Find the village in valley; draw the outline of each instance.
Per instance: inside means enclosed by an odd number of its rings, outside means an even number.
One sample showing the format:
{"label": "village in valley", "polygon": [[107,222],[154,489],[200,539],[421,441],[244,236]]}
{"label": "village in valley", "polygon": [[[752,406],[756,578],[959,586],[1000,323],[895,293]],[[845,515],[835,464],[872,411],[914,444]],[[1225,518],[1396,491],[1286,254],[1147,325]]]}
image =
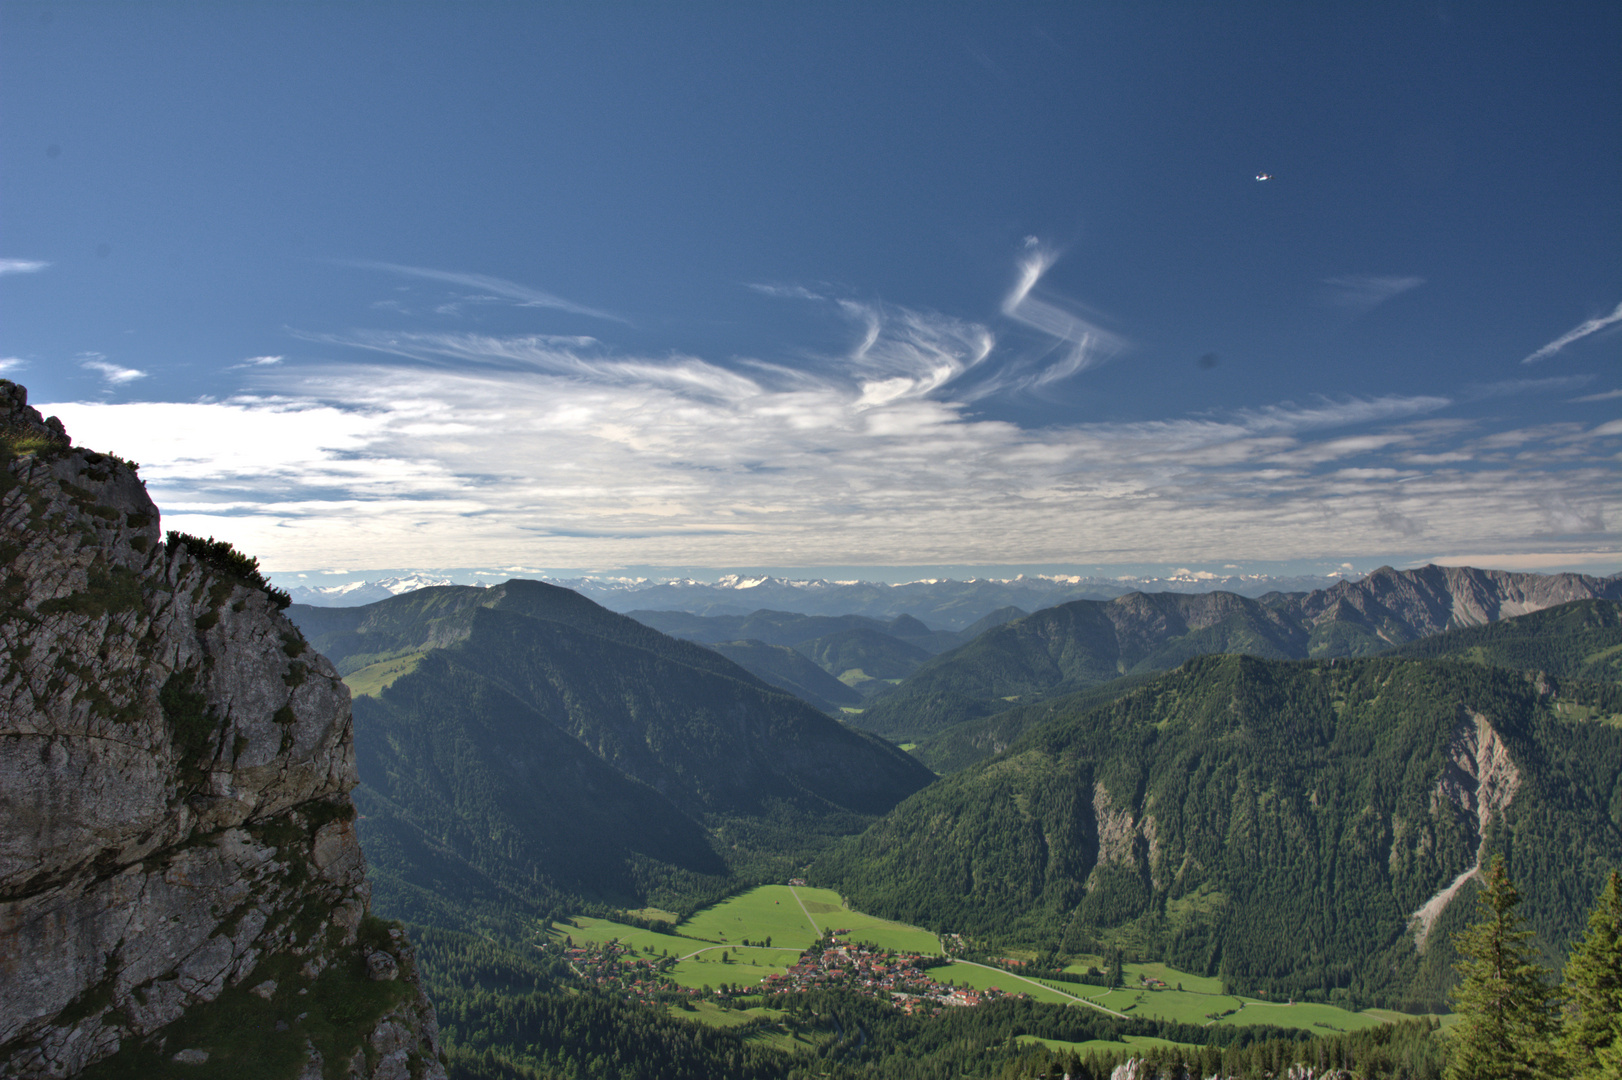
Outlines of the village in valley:
{"label": "village in valley", "polygon": [[1007,994],[996,986],[979,989],[934,980],[927,970],[944,962],[942,957],[897,952],[850,940],[850,929],[831,929],[782,974],[767,974],[755,985],[723,982],[713,987],[682,986],[667,975],[676,962],[672,957],[639,954],[634,947],[615,940],[577,945],[569,938],[562,952],[573,974],[599,989],[623,992],[628,998],[646,1000],[717,997],[722,998],[761,995],[768,997],[797,992],[839,988],[886,1000],[907,1013],[949,1007],[974,1007],[1006,996],[1025,997],[1022,993]]}
{"label": "village in valley", "polygon": [[[837,988],[885,1000],[904,1012],[935,1012],[948,1007],[974,1007],[1006,997],[1025,997],[991,985],[970,986],[935,978],[930,972],[952,962],[933,934],[871,918],[838,905],[838,897],[795,881],[786,886],[768,886],[711,910],[709,920],[654,930],[580,916],[555,929],[548,948],[557,948],[576,977],[600,990],[623,993],[627,998],[677,1005],[707,1000],[726,1008],[739,998],[754,998],[758,1004],[782,995]],[[863,925],[818,925],[812,914],[842,915]],[[754,941],[752,936],[770,928],[781,944],[774,946],[771,932]],[[739,906],[755,909],[734,913]]]}

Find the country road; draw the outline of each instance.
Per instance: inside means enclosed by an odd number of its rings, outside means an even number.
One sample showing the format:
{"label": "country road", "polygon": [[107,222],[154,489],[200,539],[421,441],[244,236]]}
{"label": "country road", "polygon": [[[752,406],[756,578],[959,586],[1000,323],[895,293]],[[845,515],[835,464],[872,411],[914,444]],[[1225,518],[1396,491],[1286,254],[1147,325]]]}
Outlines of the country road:
{"label": "country road", "polygon": [[789,885],[789,890],[794,896],[802,911],[816,934],[820,937],[822,931],[810,913],[795,887]]}
{"label": "country road", "polygon": [[1128,1019],[1126,1014],[1115,1011],[1083,997],[1073,995],[1032,979],[1009,972],[1004,969],[967,960],[953,960],[953,962],[981,968],[998,973],[1011,979],[1026,983],[1056,993],[1073,1001],[1121,1019]]}

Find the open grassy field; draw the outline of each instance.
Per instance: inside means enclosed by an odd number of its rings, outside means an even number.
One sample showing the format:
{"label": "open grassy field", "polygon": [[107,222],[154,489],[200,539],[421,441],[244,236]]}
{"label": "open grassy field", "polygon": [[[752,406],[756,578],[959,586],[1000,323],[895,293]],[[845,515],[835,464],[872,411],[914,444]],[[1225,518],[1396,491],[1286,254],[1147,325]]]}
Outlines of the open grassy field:
{"label": "open grassy field", "polygon": [[[1131,988],[1101,992],[1095,987],[1078,987],[1089,1000],[1132,1016],[1202,1025],[1216,1023],[1239,1026],[1259,1024],[1301,1028],[1325,1033],[1356,1030],[1389,1022],[1383,1017],[1367,1012],[1353,1012],[1332,1005],[1311,1003],[1273,1003],[1235,996],[1184,991]],[[1214,1021],[1209,1014],[1229,1012],[1233,1013]]]}
{"label": "open grassy field", "polygon": [[[699,912],[664,933],[582,916],[552,930],[554,941],[567,935],[578,943],[618,940],[642,956],[680,958],[669,974],[676,984],[690,988],[728,984],[755,988],[766,975],[784,973],[825,929],[847,929],[852,939],[899,951],[939,954],[939,942],[932,933],[851,910],[833,890],[766,884]],[[1045,1003],[1070,1004],[1072,995],[1131,1016],[1203,1025],[1213,1023],[1212,1014],[1230,1013],[1213,1022],[1229,1025],[1267,1024],[1325,1033],[1356,1030],[1407,1017],[1387,1010],[1350,1011],[1326,1004],[1269,1002],[1221,993],[1221,979],[1180,971],[1163,964],[1127,964],[1122,967],[1129,987],[1110,991],[1086,984],[1032,984],[1000,971],[955,962],[930,971],[933,978],[980,989],[996,986],[1009,993],[1024,992]],[[1084,974],[1089,966],[1105,966],[1101,957],[1084,959],[1067,969]],[[745,1012],[714,1010],[736,1024]],[[1156,989],[1141,984],[1143,979],[1158,979],[1171,989]],[[769,937],[773,947],[740,945],[742,941],[763,942]]]}
{"label": "open grassy field", "polygon": [[[804,950],[820,936],[820,928],[812,923],[795,896],[795,891],[786,886],[766,884],[700,911],[678,925],[677,931],[687,936],[725,944],[734,944],[744,940],[763,941],[769,936],[774,946]],[[814,891],[801,889],[802,895]]]}
{"label": "open grassy field", "polygon": [[[1161,963],[1124,963],[1122,970],[1126,983],[1130,986],[1139,986],[1143,978],[1158,979],[1173,988],[1180,987],[1186,991],[1202,994],[1220,995],[1223,991],[1222,979],[1218,977],[1207,977],[1181,971]],[[1066,966],[1064,971],[1084,975],[1090,967],[1103,971],[1108,969],[1108,960],[1101,956],[1088,956]]]}
{"label": "open grassy field", "polygon": [[736,1027],[760,1018],[779,1019],[785,1014],[781,1010],[761,1007],[743,1009],[723,1009],[713,1001],[696,1000],[668,1009],[670,1015],[680,1019],[694,1021],[718,1028]]}
{"label": "open grassy field", "polygon": [[1217,1023],[1233,1026],[1264,1024],[1301,1028],[1324,1033],[1356,1030],[1379,1025],[1387,1021],[1363,1011],[1355,1013],[1332,1005],[1311,1003],[1268,1003],[1246,999],[1244,1007],[1234,1014],[1222,1019]]}
{"label": "open grassy field", "polygon": [[939,955],[941,950],[938,938],[929,931],[851,910],[833,890],[797,887],[789,891],[796,895],[819,929],[848,929],[853,940],[901,952],[912,952],[928,955]]}
{"label": "open grassy field", "polygon": [[1028,1035],[1018,1035],[1015,1040],[1023,1045],[1042,1044],[1055,1051],[1068,1051],[1083,1055],[1092,1052],[1117,1052],[1125,1050],[1143,1050],[1172,1047],[1182,1045],[1161,1038],[1146,1036],[1124,1036],[1120,1041],[1094,1040],[1079,1042],[1042,1038]]}
{"label": "open grassy field", "polygon": [[674,925],[681,920],[677,913],[654,907],[630,910],[629,914],[645,919],[660,921]]}
{"label": "open grassy field", "polygon": [[378,696],[383,689],[399,678],[414,671],[425,654],[417,653],[379,662],[357,670],[344,677],[343,681],[353,696]]}
{"label": "open grassy field", "polygon": [[617,940],[643,955],[662,955],[683,956],[695,949],[705,947],[706,943],[666,933],[660,933],[606,920],[576,915],[571,921],[573,925],[555,925],[549,936],[554,942],[569,938],[579,945],[587,942],[600,943]]}
{"label": "open grassy field", "polygon": [[[572,939],[576,944],[617,940],[641,956],[680,958],[668,974],[676,984],[690,988],[731,984],[754,987],[768,974],[783,974],[826,929],[849,929],[854,939],[894,950],[938,954],[939,940],[926,931],[849,910],[834,891],[767,884],[728,899],[693,915],[666,933],[579,915],[570,924],[553,927],[552,940]],[[769,939],[772,947],[740,945],[743,940],[762,943]]]}
{"label": "open grassy field", "polygon": [[683,959],[668,972],[671,979],[679,985],[687,988],[714,987],[725,983],[753,989],[769,974],[781,974],[798,959],[801,950],[795,948],[765,947],[702,946],[698,950],[682,953]]}
{"label": "open grassy field", "polygon": [[[1128,1015],[1196,1024],[1212,1023],[1210,1013],[1233,1013],[1214,1022],[1238,1026],[1260,1024],[1302,1028],[1323,1033],[1355,1030],[1408,1018],[1403,1014],[1382,1010],[1351,1011],[1331,1005],[1308,1003],[1278,1003],[1222,993],[1222,979],[1187,973],[1163,964],[1128,964],[1122,966],[1127,987],[1110,991],[1088,985],[1059,984],[1077,994]],[[1089,966],[1104,969],[1108,966],[1103,957],[1089,957],[1068,966],[1066,970],[1084,974]],[[1143,978],[1161,980],[1169,989],[1152,989],[1142,985]]]}
{"label": "open grassy field", "polygon": [[1005,972],[961,963],[953,963],[931,969],[926,973],[939,982],[947,982],[983,990],[994,986],[1007,993],[1026,993],[1035,1000],[1056,1004],[1073,1004],[1071,999],[1046,986],[1020,980]]}

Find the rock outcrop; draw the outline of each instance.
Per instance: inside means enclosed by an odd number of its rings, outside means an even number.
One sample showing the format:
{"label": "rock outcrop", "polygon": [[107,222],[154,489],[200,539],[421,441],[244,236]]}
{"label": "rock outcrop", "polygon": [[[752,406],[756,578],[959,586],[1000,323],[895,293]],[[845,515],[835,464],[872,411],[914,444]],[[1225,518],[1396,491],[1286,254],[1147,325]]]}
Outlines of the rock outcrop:
{"label": "rock outcrop", "polygon": [[328,661],[310,650],[250,561],[224,545],[177,536],[165,544],[158,513],[131,463],[73,446],[59,423],[28,407],[24,388],[0,379],[0,931],[0,1077],[235,1075],[233,1062],[254,1061],[255,1075],[443,1078],[434,1013],[417,980],[414,958],[403,933],[373,917],[349,791],[356,783],[348,694]]}

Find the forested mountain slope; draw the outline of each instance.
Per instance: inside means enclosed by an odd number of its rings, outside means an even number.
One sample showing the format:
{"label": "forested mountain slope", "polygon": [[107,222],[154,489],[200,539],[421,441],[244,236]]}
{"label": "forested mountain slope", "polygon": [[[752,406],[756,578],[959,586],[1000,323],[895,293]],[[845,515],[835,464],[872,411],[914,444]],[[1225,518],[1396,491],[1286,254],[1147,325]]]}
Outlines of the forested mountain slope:
{"label": "forested mountain slope", "polygon": [[1401,646],[1385,654],[1409,658],[1450,658],[1518,670],[1542,672],[1556,677],[1622,682],[1622,605],[1609,600],[1581,600],[1487,625],[1455,630]]}
{"label": "forested mountain slope", "polygon": [[1223,975],[1238,987],[1284,995],[1332,994],[1440,1007],[1450,959],[1446,931],[1469,907],[1444,892],[1488,853],[1504,852],[1544,944],[1564,948],[1606,872],[1622,860],[1622,689],[1603,684],[1543,680],[1472,664],[1376,659],[1288,664],[1239,656],[1208,656],[1097,709],[1060,710],[1000,756],[941,780],[814,865],[814,879],[842,890],[861,909],[983,938],[1033,940],[1074,953],[1117,942],[1185,969]]}
{"label": "forested mountain slope", "polygon": [[359,609],[292,609],[355,683],[371,677],[375,691],[354,700],[363,830],[384,906],[439,925],[457,925],[464,907],[486,912],[544,908],[566,896],[619,904],[641,903],[651,890],[669,904],[718,891],[737,872],[768,863],[775,874],[838,835],[854,831],[933,779],[927,769],[886,743],[841,725],[803,702],[766,685],[713,651],[659,633],[560,588],[515,580],[490,590],[460,587],[428,589]]}
{"label": "forested mountain slope", "polygon": [[710,647],[762,680],[794,695],[825,712],[837,714],[845,707],[857,707],[864,700],[861,694],[826,671],[806,656],[787,646],[771,645],[755,640],[714,643]]}
{"label": "forested mountain slope", "polygon": [[966,645],[930,660],[894,690],[876,699],[858,723],[897,741],[920,741],[948,726],[997,713],[1012,705],[1094,686],[1125,675],[1168,669],[1195,655],[1231,651],[1272,659],[1366,656],[1450,629],[1484,624],[1579,599],[1622,599],[1622,580],[1571,574],[1543,575],[1429,566],[1414,571],[1378,570],[1363,579],[1310,593],[1270,594],[1257,601],[1233,594],[1131,594],[1108,601],[1078,600],[990,629]]}

